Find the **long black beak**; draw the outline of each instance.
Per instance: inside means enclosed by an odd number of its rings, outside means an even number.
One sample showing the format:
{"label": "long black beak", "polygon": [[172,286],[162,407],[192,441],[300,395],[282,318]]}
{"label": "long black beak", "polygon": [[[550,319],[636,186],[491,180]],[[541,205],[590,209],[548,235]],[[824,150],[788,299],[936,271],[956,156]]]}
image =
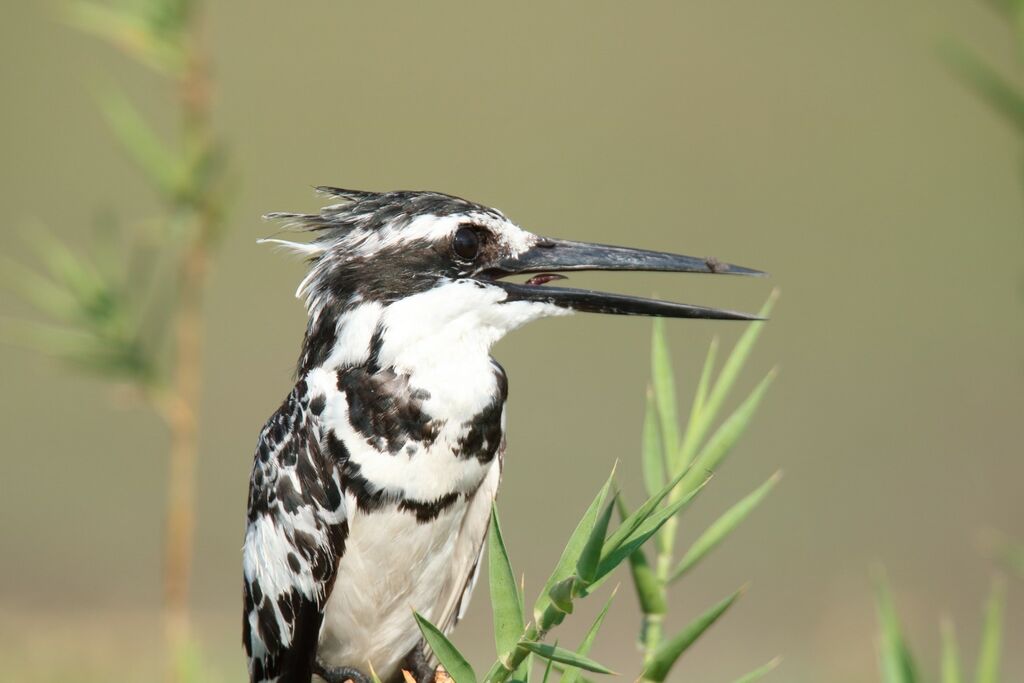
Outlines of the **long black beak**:
{"label": "long black beak", "polygon": [[[508,292],[508,301],[537,301],[579,311],[611,314],[735,320],[760,320],[758,316],[740,312],[582,289],[545,286],[545,282],[563,278],[556,273],[568,271],[661,271],[763,276],[764,272],[720,262],[711,258],[705,259],[675,254],[613,246],[553,239],[545,239],[515,257],[503,259],[483,274]],[[525,283],[516,283],[500,280],[506,275],[540,273]]]}

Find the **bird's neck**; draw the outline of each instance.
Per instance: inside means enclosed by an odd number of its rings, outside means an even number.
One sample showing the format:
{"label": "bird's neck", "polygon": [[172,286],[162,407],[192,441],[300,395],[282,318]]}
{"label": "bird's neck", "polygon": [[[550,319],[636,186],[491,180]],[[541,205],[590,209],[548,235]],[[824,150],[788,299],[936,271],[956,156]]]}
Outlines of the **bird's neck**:
{"label": "bird's neck", "polygon": [[503,334],[469,315],[452,317],[442,320],[413,306],[402,307],[396,304],[386,307],[376,303],[368,302],[335,316],[333,321],[311,319],[300,361],[300,376],[316,367],[335,373],[346,369],[361,370],[368,374],[391,373],[404,378],[410,391],[418,391],[429,397],[423,407],[434,417],[448,419],[470,419],[496,400],[499,395],[503,401],[506,388],[504,372],[490,355],[490,346]]}

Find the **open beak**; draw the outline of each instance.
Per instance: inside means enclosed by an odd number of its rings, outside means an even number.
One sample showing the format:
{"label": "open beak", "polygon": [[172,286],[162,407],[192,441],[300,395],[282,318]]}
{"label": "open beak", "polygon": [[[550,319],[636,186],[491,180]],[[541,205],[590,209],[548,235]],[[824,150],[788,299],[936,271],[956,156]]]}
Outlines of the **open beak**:
{"label": "open beak", "polygon": [[[483,274],[508,293],[508,301],[538,301],[578,311],[610,314],[734,320],[760,320],[758,316],[740,312],[582,289],[545,286],[546,282],[565,278],[558,272],[575,271],[644,271],[683,272],[762,276],[764,272],[720,262],[712,258],[705,259],[668,253],[589,243],[543,238],[536,245],[514,257],[503,259]],[[524,284],[500,280],[508,275],[538,273]]]}

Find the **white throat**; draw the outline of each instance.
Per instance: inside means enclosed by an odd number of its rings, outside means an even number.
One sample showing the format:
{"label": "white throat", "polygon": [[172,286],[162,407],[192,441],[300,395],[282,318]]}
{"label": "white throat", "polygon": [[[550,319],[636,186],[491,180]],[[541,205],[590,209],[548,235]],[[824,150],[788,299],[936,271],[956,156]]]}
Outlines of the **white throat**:
{"label": "white throat", "polygon": [[410,376],[410,385],[430,392],[430,407],[450,417],[471,416],[490,400],[495,389],[496,378],[490,354],[491,347],[509,331],[538,318],[571,314],[570,310],[544,303],[523,301],[505,302],[507,295],[503,290],[471,280],[455,280],[384,306],[369,301],[339,318],[336,345],[324,365],[329,369],[368,363],[376,331],[381,330],[376,364]]}

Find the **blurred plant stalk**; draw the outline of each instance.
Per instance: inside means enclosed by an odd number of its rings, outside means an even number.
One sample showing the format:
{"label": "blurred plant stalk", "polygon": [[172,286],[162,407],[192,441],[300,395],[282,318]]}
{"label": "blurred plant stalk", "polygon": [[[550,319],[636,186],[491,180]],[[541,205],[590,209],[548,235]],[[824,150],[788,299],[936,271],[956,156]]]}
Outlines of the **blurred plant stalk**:
{"label": "blurred plant stalk", "polygon": [[211,124],[211,76],[203,42],[198,0],[118,0],[110,3],[88,0],[69,5],[67,17],[74,26],[104,39],[172,84],[174,103],[180,118],[178,135],[168,144],[120,89],[110,88],[99,101],[114,136],[154,188],[165,207],[155,232],[141,225],[130,244],[115,235],[112,254],[77,253],[54,238],[38,238],[37,248],[46,276],[22,268],[19,282],[26,296],[54,319],[55,325],[30,325],[33,344],[101,377],[133,386],[165,423],[169,434],[168,470],[163,559],[163,598],[168,680],[183,681],[183,662],[189,654],[189,592],[194,539],[200,402],[203,379],[203,304],[210,259],[224,229],[226,197],[224,155]]}

